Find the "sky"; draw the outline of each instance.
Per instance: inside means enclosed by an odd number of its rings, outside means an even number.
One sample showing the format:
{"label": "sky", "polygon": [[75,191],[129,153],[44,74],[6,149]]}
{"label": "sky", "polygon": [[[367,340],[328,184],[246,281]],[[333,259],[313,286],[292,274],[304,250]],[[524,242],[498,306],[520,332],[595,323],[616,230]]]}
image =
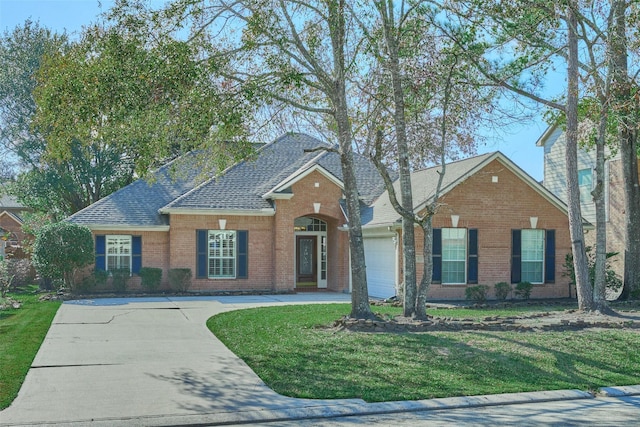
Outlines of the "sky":
{"label": "sky", "polygon": [[[113,0],[0,0],[0,32],[11,31],[28,19],[39,22],[43,26],[59,32],[66,31],[71,36],[79,34],[83,27],[99,19],[99,14],[106,11],[114,4]],[[535,146],[536,142],[546,129],[547,125],[540,116],[529,121],[502,128],[499,132],[491,132],[490,137],[478,147],[478,154],[496,151],[500,151],[508,157],[535,179],[539,181],[543,179],[543,148]],[[151,1],[160,5],[165,1],[157,0]]]}

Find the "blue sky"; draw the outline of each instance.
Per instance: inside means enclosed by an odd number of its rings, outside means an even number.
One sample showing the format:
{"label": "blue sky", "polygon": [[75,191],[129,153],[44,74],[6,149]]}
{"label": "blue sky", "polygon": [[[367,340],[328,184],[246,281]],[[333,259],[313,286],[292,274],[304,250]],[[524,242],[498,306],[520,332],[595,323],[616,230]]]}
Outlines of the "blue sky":
{"label": "blue sky", "polygon": [[[41,25],[60,32],[64,30],[71,35],[80,33],[83,27],[98,19],[98,15],[113,5],[114,0],[0,0],[0,32],[9,31],[21,24],[27,19],[39,21]],[[543,180],[543,149],[535,146],[535,142],[546,129],[546,124],[540,117],[529,122],[512,125],[491,136],[479,148],[479,153],[491,152],[499,150],[511,159],[537,180]],[[154,0],[160,5],[165,1]]]}

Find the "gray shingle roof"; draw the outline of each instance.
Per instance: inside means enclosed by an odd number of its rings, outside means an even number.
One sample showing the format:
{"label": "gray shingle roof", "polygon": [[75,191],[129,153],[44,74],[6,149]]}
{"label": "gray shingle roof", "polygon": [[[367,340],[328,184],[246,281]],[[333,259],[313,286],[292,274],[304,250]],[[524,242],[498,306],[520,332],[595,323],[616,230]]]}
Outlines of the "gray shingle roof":
{"label": "gray shingle roof", "polygon": [[157,170],[153,175],[153,179],[149,180],[140,179],[117,191],[76,213],[69,217],[68,221],[85,225],[118,226],[133,226],[150,227],[168,225],[167,216],[159,214],[158,210],[171,201],[193,188],[196,184],[198,170],[193,168],[180,168],[179,173],[172,173],[172,168],[177,167],[174,161]]}
{"label": "gray shingle roof", "polygon": [[[339,155],[333,152],[321,151],[307,152],[303,150],[321,147],[329,148],[332,146],[310,136],[301,134],[287,134],[260,149],[256,160],[237,163],[221,176],[211,179],[167,205],[167,209],[231,209],[254,210],[273,208],[271,202],[261,197],[296,172],[302,172],[316,164],[321,166],[338,179],[342,181],[342,173]],[[356,155],[354,159],[361,197],[370,201],[378,194],[381,187],[381,180],[372,164],[362,157]]]}
{"label": "gray shingle roof", "polygon": [[[390,203],[388,192],[384,191],[371,205],[362,209],[361,213],[363,226],[372,227],[392,224],[400,220],[400,216]],[[414,209],[419,209],[434,196],[439,176],[440,166],[437,166],[414,172],[411,175]],[[447,193],[485,161],[497,153],[488,153],[478,156],[446,164],[446,170],[442,184],[441,195]],[[394,187],[399,198],[399,182],[395,181]]]}
{"label": "gray shingle roof", "polygon": [[[169,211],[222,209],[227,210],[258,210],[272,208],[272,202],[262,197],[294,173],[301,173],[317,164],[342,181],[340,158],[337,153],[324,151],[307,152],[303,150],[331,146],[315,138],[301,134],[287,134],[260,148],[255,159],[240,162],[232,166],[219,176],[197,184],[198,169],[194,168],[183,179],[171,179],[169,166],[161,167],[154,175],[155,179],[151,184],[144,180],[139,180],[69,217],[69,221],[92,226],[128,226],[139,227],[168,225],[167,216],[158,212],[165,209]],[[374,166],[364,157],[355,154],[354,159],[361,198],[368,204],[382,191],[383,184]]]}

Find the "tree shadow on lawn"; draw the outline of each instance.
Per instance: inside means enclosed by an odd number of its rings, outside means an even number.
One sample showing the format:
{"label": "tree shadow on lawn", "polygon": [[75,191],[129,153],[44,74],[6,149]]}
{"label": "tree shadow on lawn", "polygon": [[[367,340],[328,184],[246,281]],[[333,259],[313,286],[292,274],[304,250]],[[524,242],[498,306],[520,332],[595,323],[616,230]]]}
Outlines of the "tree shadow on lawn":
{"label": "tree shadow on lawn", "polygon": [[573,383],[559,381],[554,373],[541,368],[534,358],[516,353],[506,354],[499,349],[489,349],[477,343],[488,338],[469,333],[407,334],[331,334],[326,332],[321,344],[312,339],[295,348],[274,348],[261,355],[256,352],[246,358],[246,362],[277,392],[289,396],[320,399],[337,398],[360,398],[370,402],[396,400],[411,400],[441,397],[544,390],[551,384],[553,389],[566,388]]}
{"label": "tree shadow on lawn", "polygon": [[[536,337],[547,338],[545,345],[525,340],[517,340],[506,334],[491,334],[484,332],[469,332],[471,334],[483,337],[488,337],[520,347],[523,354],[529,351],[543,353],[552,359],[554,372],[546,372],[546,376],[555,384],[566,383],[567,387],[576,388],[588,391],[595,391],[598,387],[635,384],[640,383],[640,370],[636,368],[640,365],[640,356],[638,351],[634,350],[633,344],[639,345],[640,341],[631,342],[620,338],[623,332],[610,330],[592,331],[556,332],[537,332]],[[595,356],[597,350],[591,349],[606,349],[607,361]],[[530,372],[523,370],[523,375],[530,376]],[[634,336],[631,332],[627,332],[629,339]]]}

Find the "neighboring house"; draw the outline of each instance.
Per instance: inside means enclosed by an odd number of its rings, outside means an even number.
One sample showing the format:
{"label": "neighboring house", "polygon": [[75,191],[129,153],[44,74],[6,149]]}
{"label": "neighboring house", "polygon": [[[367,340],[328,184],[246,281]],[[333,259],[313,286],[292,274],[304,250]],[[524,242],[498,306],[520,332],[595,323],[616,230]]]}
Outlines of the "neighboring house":
{"label": "neighboring house", "polygon": [[[624,194],[622,170],[622,166],[619,154],[613,156],[607,152],[607,158],[605,162],[605,196],[607,236],[607,252],[619,252],[619,255],[611,259],[612,267],[619,275],[623,275],[624,263],[624,235],[625,219]],[[563,201],[567,202],[566,160],[565,162],[566,144],[565,134],[560,126],[550,126],[535,144],[544,148],[544,174],[543,185]],[[578,149],[578,178],[580,189],[581,209],[583,217],[592,224],[596,225],[595,212],[595,205],[591,193],[595,185],[595,177],[596,155],[595,150]],[[586,230],[586,245],[595,246],[595,231]]]}
{"label": "neighboring house", "polygon": [[[191,290],[200,291],[230,290],[277,291],[324,289],[340,292],[349,292],[350,282],[347,222],[341,203],[343,195],[342,173],[339,155],[328,151],[305,152],[305,149],[334,148],[316,139],[301,134],[288,134],[259,149],[256,159],[235,164],[219,176],[197,184],[194,171],[190,176],[174,179],[170,175],[171,165],[160,168],[151,182],[139,180],[71,216],[68,221],[89,226],[95,237],[96,267],[101,269],[130,268],[135,274],[142,266],[163,268],[165,280],[168,270],[174,268],[190,268],[193,273]],[[368,205],[382,190],[383,185],[375,168],[362,156],[354,156],[361,200]]]}
{"label": "neighboring house", "polygon": [[25,235],[22,231],[23,218],[20,216],[25,212],[29,210],[17,201],[14,197],[2,193],[2,188],[0,185],[0,260],[10,254],[14,254],[19,257],[23,257],[22,245]]}
{"label": "neighboring house", "polygon": [[[465,297],[465,289],[476,284],[488,285],[492,297],[494,284],[499,282],[516,283],[526,281],[535,284],[531,297],[569,297],[571,293],[568,278],[563,275],[564,256],[571,250],[566,205],[501,153],[495,152],[447,164],[438,204],[439,208],[433,219],[433,281],[428,294],[429,299],[460,299]],[[374,203],[363,212],[363,227],[370,294],[381,298],[395,295],[397,285],[402,279],[401,229],[400,218],[391,205],[386,190]],[[412,173],[413,198],[415,211],[420,212],[434,197],[440,166]],[[421,228],[416,228],[416,235],[418,279],[422,276],[423,261],[422,250],[423,234]]]}

